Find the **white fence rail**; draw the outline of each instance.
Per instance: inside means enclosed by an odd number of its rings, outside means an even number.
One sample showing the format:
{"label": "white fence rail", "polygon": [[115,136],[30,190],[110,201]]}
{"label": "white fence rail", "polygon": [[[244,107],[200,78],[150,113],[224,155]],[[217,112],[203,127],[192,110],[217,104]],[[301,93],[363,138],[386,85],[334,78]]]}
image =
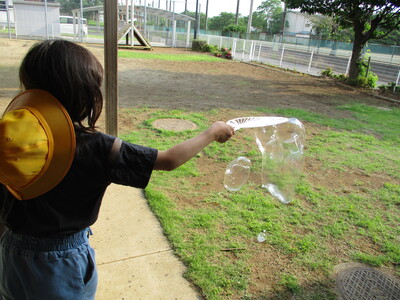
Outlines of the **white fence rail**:
{"label": "white fence rail", "polygon": [[[351,54],[350,50],[333,50],[327,47],[317,47],[276,42],[256,41],[233,38],[213,36],[200,36],[200,39],[205,40],[210,44],[233,49],[232,50],[233,59],[248,62],[255,62],[262,63],[300,72],[315,75],[320,75],[323,70],[330,68],[334,73],[341,74],[347,74],[349,69],[349,65]],[[374,72],[379,78],[378,84],[386,84],[392,82],[399,83],[400,71],[400,55],[395,55],[374,53],[370,51],[370,71]]]}

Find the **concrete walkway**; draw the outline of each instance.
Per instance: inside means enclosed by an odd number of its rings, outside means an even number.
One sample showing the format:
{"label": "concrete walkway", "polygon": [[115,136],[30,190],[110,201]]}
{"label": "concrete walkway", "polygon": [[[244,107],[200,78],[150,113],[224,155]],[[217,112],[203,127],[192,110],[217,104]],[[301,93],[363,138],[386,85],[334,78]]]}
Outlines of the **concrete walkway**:
{"label": "concrete walkway", "polygon": [[194,287],[181,275],[185,272],[185,267],[173,253],[169,244],[157,219],[151,211],[143,194],[142,190],[113,184],[108,189],[104,198],[98,221],[92,227],[93,235],[90,239],[91,245],[95,249],[99,276],[99,283],[96,300],[137,299],[183,299],[188,300],[201,298]]}

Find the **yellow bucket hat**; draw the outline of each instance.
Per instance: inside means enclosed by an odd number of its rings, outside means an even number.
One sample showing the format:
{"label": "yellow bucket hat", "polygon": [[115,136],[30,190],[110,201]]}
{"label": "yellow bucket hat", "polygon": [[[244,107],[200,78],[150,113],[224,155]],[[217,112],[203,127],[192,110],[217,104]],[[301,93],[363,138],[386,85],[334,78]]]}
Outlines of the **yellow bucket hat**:
{"label": "yellow bucket hat", "polygon": [[53,188],[64,178],[70,167],[74,157],[76,145],[74,126],[66,110],[56,98],[44,90],[32,89],[21,93],[11,101],[0,121],[0,181],[18,200],[25,200],[37,197],[47,192]]}

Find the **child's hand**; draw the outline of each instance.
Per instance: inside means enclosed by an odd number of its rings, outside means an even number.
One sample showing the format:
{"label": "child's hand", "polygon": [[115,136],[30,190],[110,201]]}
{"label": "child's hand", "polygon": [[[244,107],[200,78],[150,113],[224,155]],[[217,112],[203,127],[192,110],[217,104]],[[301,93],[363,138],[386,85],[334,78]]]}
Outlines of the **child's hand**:
{"label": "child's hand", "polygon": [[214,140],[220,143],[223,143],[227,141],[234,135],[234,131],[233,127],[223,122],[216,122],[206,131],[209,131],[212,135]]}
{"label": "child's hand", "polygon": [[164,170],[169,171],[173,170],[189,160],[202,150],[209,144],[214,141],[221,143],[223,143],[230,139],[234,133],[233,127],[223,122],[215,122],[215,123],[204,132],[203,132],[197,136],[192,138],[172,147],[165,151],[158,151],[157,159],[153,169],[158,170]]}

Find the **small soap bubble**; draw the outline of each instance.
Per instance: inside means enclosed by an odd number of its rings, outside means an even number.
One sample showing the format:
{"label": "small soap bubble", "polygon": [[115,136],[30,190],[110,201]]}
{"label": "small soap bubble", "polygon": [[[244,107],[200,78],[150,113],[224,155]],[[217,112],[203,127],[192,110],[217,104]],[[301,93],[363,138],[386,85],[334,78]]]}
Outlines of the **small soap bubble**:
{"label": "small soap bubble", "polygon": [[267,235],[266,234],[265,229],[264,231],[258,234],[257,238],[258,242],[265,242],[266,240]]}
{"label": "small soap bubble", "polygon": [[224,182],[224,186],[227,190],[232,191],[236,191],[240,190],[242,186],[246,183],[248,179],[250,174],[250,170],[251,162],[250,160],[244,157],[238,157],[238,158],[229,163],[226,169],[225,173]]}

